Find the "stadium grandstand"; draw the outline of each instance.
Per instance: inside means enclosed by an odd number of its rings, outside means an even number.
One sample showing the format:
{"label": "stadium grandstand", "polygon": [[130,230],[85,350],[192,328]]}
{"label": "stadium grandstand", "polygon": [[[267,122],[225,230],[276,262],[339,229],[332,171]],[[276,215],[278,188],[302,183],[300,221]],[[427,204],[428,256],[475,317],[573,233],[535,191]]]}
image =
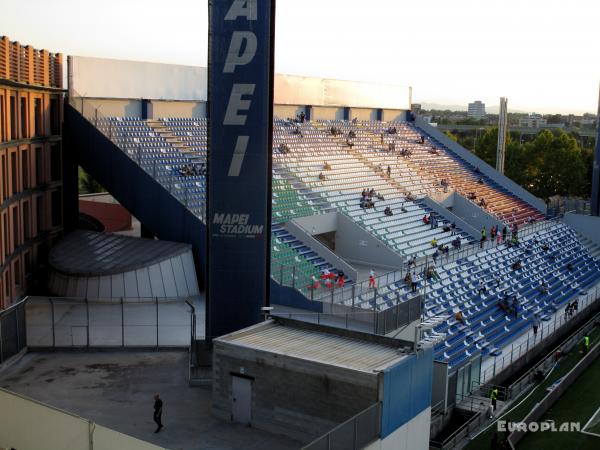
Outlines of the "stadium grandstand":
{"label": "stadium grandstand", "polygon": [[[272,115],[259,131],[272,130],[267,174],[237,170],[251,182],[234,184],[243,200],[255,183],[268,185],[270,215],[264,225],[252,211],[221,214],[211,204],[222,180],[215,180],[212,165],[227,146],[214,147],[214,98],[209,98],[210,69],[149,63],[69,56],[67,93],[60,82],[40,96],[64,95],[64,158],[54,197],[45,184],[38,187],[52,204],[45,217],[52,222],[45,286],[1,316],[0,361],[20,356],[0,379],[6,400],[20,406],[27,395],[84,417],[120,431],[153,444],[114,435],[125,448],[199,448],[199,436],[187,432],[198,425],[184,421],[181,441],[145,435],[137,424],[127,424],[131,410],[123,409],[111,420],[109,407],[97,414],[71,398],[57,403],[51,393],[36,391],[36,369],[49,385],[54,369],[71,376],[80,356],[60,353],[75,350],[183,350],[184,380],[192,386],[212,386],[211,394],[187,385],[175,395],[172,360],[163,374],[156,360],[135,354],[136,367],[130,368],[120,352],[120,364],[89,362],[85,370],[105,370],[98,385],[122,402],[109,383],[133,376],[145,390],[163,387],[183,404],[188,396],[206,407],[206,446],[233,448],[250,441],[258,448],[329,448],[410,449],[463,447],[475,422],[482,431],[489,425],[488,396],[500,386],[499,410],[506,412],[526,389],[521,377],[516,392],[514,381],[572,332],[571,347],[589,330],[600,305],[600,242],[598,217],[577,215],[549,216],[545,203],[412,113],[409,87],[274,74]],[[262,280],[252,280],[254,253],[246,248],[238,251],[236,261],[211,262],[211,238],[223,234],[228,251],[241,241],[266,244],[267,296],[259,297]],[[78,206],[75,185],[77,165],[92,176],[118,206],[102,209],[102,218],[92,218],[96,207]],[[236,288],[248,302],[215,301],[214,287]],[[60,369],[46,368],[47,360],[27,359],[24,353],[55,351]],[[118,223],[114,230],[128,228],[131,217],[141,225],[136,237],[114,234],[104,224]],[[248,278],[229,278],[228,265],[247,264]],[[138,368],[149,367],[164,381],[144,383]],[[80,212],[97,230],[75,230]],[[0,422],[0,448],[11,435]],[[2,133],[2,152],[17,137]],[[0,83],[12,85],[7,74],[0,72]],[[187,404],[185,417],[198,419]],[[86,427],[85,438],[96,439]],[[19,449],[19,437],[10,444]]]}

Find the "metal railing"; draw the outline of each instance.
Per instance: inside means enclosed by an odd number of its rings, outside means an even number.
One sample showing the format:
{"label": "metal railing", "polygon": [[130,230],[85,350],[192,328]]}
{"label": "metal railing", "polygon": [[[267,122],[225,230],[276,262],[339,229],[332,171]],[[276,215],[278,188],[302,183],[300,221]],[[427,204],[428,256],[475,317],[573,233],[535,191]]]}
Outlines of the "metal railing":
{"label": "metal railing", "polygon": [[[144,149],[138,138],[133,137],[112,123],[117,119],[101,114],[101,105],[97,105],[77,93],[69,99],[70,105],[74,108],[89,122],[125,153],[132,160],[164,187],[170,194],[202,220],[205,221],[206,207],[205,195],[198,192],[196,188],[200,186],[191,187],[182,185],[190,181],[189,177],[178,175],[174,169],[169,170],[164,164],[157,162],[157,158],[143,158]],[[171,143],[165,142],[163,148],[171,148]],[[200,157],[191,153],[190,157]],[[158,137],[159,133],[151,130]],[[126,119],[122,125],[127,126]],[[173,152],[178,151],[173,147]]]}
{"label": "metal railing", "polygon": [[0,364],[12,357],[16,355],[27,346],[25,323],[25,308],[26,298],[4,310],[0,311]]}
{"label": "metal railing", "polygon": [[556,312],[553,320],[545,322],[540,322],[537,336],[530,330],[527,331],[527,338],[522,341],[519,345],[512,344],[509,353],[502,356],[494,357],[491,367],[488,367],[482,371],[481,377],[481,381],[485,382],[492,379],[503,370],[507,368],[520,358],[539,345],[548,338],[562,331],[567,326],[574,316],[579,316],[586,313],[588,309],[599,297],[600,291],[600,287],[596,286],[593,290],[589,291],[584,295],[580,295],[578,299],[578,311],[571,316],[564,315],[559,315],[559,311]]}
{"label": "metal railing", "polygon": [[27,320],[25,327],[28,347],[35,348],[145,347],[189,347],[195,335],[195,321],[193,304],[183,298],[144,298],[129,300],[121,298],[111,299],[62,298],[54,297],[27,297],[23,302]]}
{"label": "metal railing", "polygon": [[381,403],[378,402],[337,426],[322,436],[302,448],[302,450],[358,450],[363,448],[380,437],[381,431]]}

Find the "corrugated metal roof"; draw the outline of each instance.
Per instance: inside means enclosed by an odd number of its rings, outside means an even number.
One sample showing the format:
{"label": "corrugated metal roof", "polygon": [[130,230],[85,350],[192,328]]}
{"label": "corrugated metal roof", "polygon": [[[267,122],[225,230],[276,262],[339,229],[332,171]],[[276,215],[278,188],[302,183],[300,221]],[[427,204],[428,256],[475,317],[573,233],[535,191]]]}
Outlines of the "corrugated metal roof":
{"label": "corrugated metal roof", "polygon": [[105,275],[125,272],[148,266],[168,259],[188,251],[192,245],[168,241],[136,238],[116,234],[77,230],[70,234],[51,250],[49,257],[49,261],[53,268],[64,273],[80,275]]}
{"label": "corrugated metal roof", "polygon": [[330,365],[360,371],[371,372],[382,369],[398,361],[406,356],[396,348],[390,346],[308,329],[296,328],[275,323],[262,325],[250,330],[246,330],[223,337],[217,340],[232,344]]}

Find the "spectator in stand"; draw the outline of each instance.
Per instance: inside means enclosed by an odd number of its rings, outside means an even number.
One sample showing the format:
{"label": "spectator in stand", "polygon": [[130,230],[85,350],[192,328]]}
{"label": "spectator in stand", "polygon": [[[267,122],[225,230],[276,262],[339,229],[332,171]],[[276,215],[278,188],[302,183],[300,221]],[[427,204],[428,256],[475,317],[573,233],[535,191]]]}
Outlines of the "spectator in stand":
{"label": "spectator in stand", "polygon": [[519,303],[516,296],[513,296],[511,307],[512,307],[512,311],[516,320],[517,316],[518,318],[519,306],[520,308]]}
{"label": "spectator in stand", "polygon": [[312,282],[309,286],[309,289],[315,290],[319,288],[320,288],[320,283],[314,275],[312,275],[311,278]]}
{"label": "spectator in stand", "polygon": [[414,256],[409,260],[408,265],[408,267],[409,271],[411,266],[412,266],[416,268],[416,260],[417,262],[416,256],[412,255]]}
{"label": "spectator in stand", "polygon": [[356,138],[356,134],[354,130],[350,130],[348,134],[348,137],[352,139]]}
{"label": "spectator in stand", "polygon": [[425,138],[422,134],[420,137],[420,144],[423,144],[421,145],[425,144]]}
{"label": "spectator in stand", "polygon": [[391,167],[389,164],[387,167],[387,177],[390,178],[391,176]]}
{"label": "spectator in stand", "polygon": [[349,137],[346,139],[346,143],[348,147],[353,148],[353,144],[354,145],[352,141],[351,141]]}
{"label": "spectator in stand", "polygon": [[458,248],[456,249],[461,249],[461,240],[460,236],[457,236],[452,242],[453,247]]}
{"label": "spectator in stand", "polygon": [[459,309],[455,314],[455,319],[456,321],[462,323],[460,324],[464,324],[464,321],[462,312]]}
{"label": "spectator in stand", "polygon": [[407,272],[404,278],[404,283],[408,286],[412,287],[412,276],[410,272],[411,271],[407,271]]}
{"label": "spectator in stand", "polygon": [[450,227],[451,229],[451,234],[453,237],[456,233],[456,223],[454,222],[453,221]]}
{"label": "spectator in stand", "polygon": [[446,232],[450,232],[451,230],[451,225],[448,223],[444,223],[443,226],[443,231]]}
{"label": "spectator in stand", "polygon": [[305,117],[306,117],[304,112],[301,112],[299,118],[301,123],[304,123],[305,119]]}
{"label": "spectator in stand", "polygon": [[439,247],[442,254],[447,256],[449,253],[449,249],[448,245],[445,245],[443,244]]}
{"label": "spectator in stand", "polygon": [[431,241],[430,243],[433,248],[437,247],[438,243],[437,239],[434,237]]}
{"label": "spectator in stand", "polygon": [[472,200],[476,200],[477,196],[476,196],[475,192],[469,192],[468,196],[467,197],[468,199],[474,201]]}
{"label": "spectator in stand", "polygon": [[573,266],[572,262],[570,262],[566,265],[566,269],[570,272],[572,272],[574,267]]}
{"label": "spectator in stand", "polygon": [[407,211],[405,207],[404,208],[404,204],[403,202],[400,208],[400,209],[402,213],[406,213]]}
{"label": "spectator in stand", "polygon": [[481,172],[479,167],[477,166],[474,171],[476,175],[477,174],[480,174]]}
{"label": "spectator in stand", "polygon": [[433,258],[435,264],[437,264],[437,258],[440,256],[439,249],[435,249],[437,250],[432,254],[432,258]]}
{"label": "spectator in stand", "polygon": [[481,232],[480,244],[480,248],[483,248],[484,242],[485,242],[487,238],[486,235],[486,231],[485,227],[486,226],[482,227]]}
{"label": "spectator in stand", "polygon": [[502,240],[502,235],[501,233],[497,233],[496,238],[496,244],[499,245],[500,245],[500,244]]}
{"label": "spectator in stand", "polygon": [[387,206],[384,211],[385,216],[393,216],[393,213],[390,207],[388,206]]}
{"label": "spectator in stand", "polygon": [[324,172],[320,172],[318,178],[320,178],[318,179],[322,181],[326,180],[326,176],[322,173]]}
{"label": "spectator in stand", "polygon": [[511,266],[511,269],[514,271],[518,270],[522,268],[522,263],[521,259],[517,259]]}
{"label": "spectator in stand", "polygon": [[487,291],[487,289],[485,283],[483,279],[481,279],[479,283],[478,295],[481,296],[481,295],[486,293]]}
{"label": "spectator in stand", "polygon": [[497,232],[497,230],[496,226],[492,226],[490,230],[490,234],[491,240],[494,240],[496,236]]}
{"label": "spectator in stand", "polygon": [[430,217],[429,217],[425,214],[422,219],[422,222],[426,225],[428,225],[430,222]]}
{"label": "spectator in stand", "polygon": [[375,289],[376,287],[375,273],[372,269],[370,272],[369,279],[369,288],[371,288]]}
{"label": "spectator in stand", "polygon": [[345,283],[344,273],[343,271],[339,271],[337,275],[337,285],[339,288],[343,288]]}
{"label": "spectator in stand", "polygon": [[437,228],[437,224],[438,225],[436,217],[432,214],[430,214],[430,229],[434,229]]}
{"label": "spectator in stand", "polygon": [[545,281],[542,281],[542,282],[538,287],[539,292],[543,294],[548,294],[549,290],[549,288]]}
{"label": "spectator in stand", "polygon": [[331,168],[330,164],[326,161],[324,161],[324,165],[323,166],[324,170],[331,170]]}
{"label": "spectator in stand", "polygon": [[384,133],[381,133],[380,138],[382,146],[384,143]]}
{"label": "spectator in stand", "polygon": [[505,225],[502,230],[502,240],[505,241],[507,236],[508,232],[506,225]]}
{"label": "spectator in stand", "polygon": [[481,175],[478,179],[478,183],[480,184],[484,184],[484,181],[482,176]]}

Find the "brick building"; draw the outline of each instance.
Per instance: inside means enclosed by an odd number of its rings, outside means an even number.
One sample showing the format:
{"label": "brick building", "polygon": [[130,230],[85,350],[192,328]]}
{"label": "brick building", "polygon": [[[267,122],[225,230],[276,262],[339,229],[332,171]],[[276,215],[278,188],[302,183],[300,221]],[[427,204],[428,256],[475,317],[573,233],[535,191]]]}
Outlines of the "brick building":
{"label": "brick building", "polygon": [[4,309],[23,295],[36,279],[35,268],[46,259],[49,248],[62,233],[63,227],[62,151],[61,132],[63,111],[62,66],[62,55],[11,42],[5,37],[0,37],[0,309]]}

